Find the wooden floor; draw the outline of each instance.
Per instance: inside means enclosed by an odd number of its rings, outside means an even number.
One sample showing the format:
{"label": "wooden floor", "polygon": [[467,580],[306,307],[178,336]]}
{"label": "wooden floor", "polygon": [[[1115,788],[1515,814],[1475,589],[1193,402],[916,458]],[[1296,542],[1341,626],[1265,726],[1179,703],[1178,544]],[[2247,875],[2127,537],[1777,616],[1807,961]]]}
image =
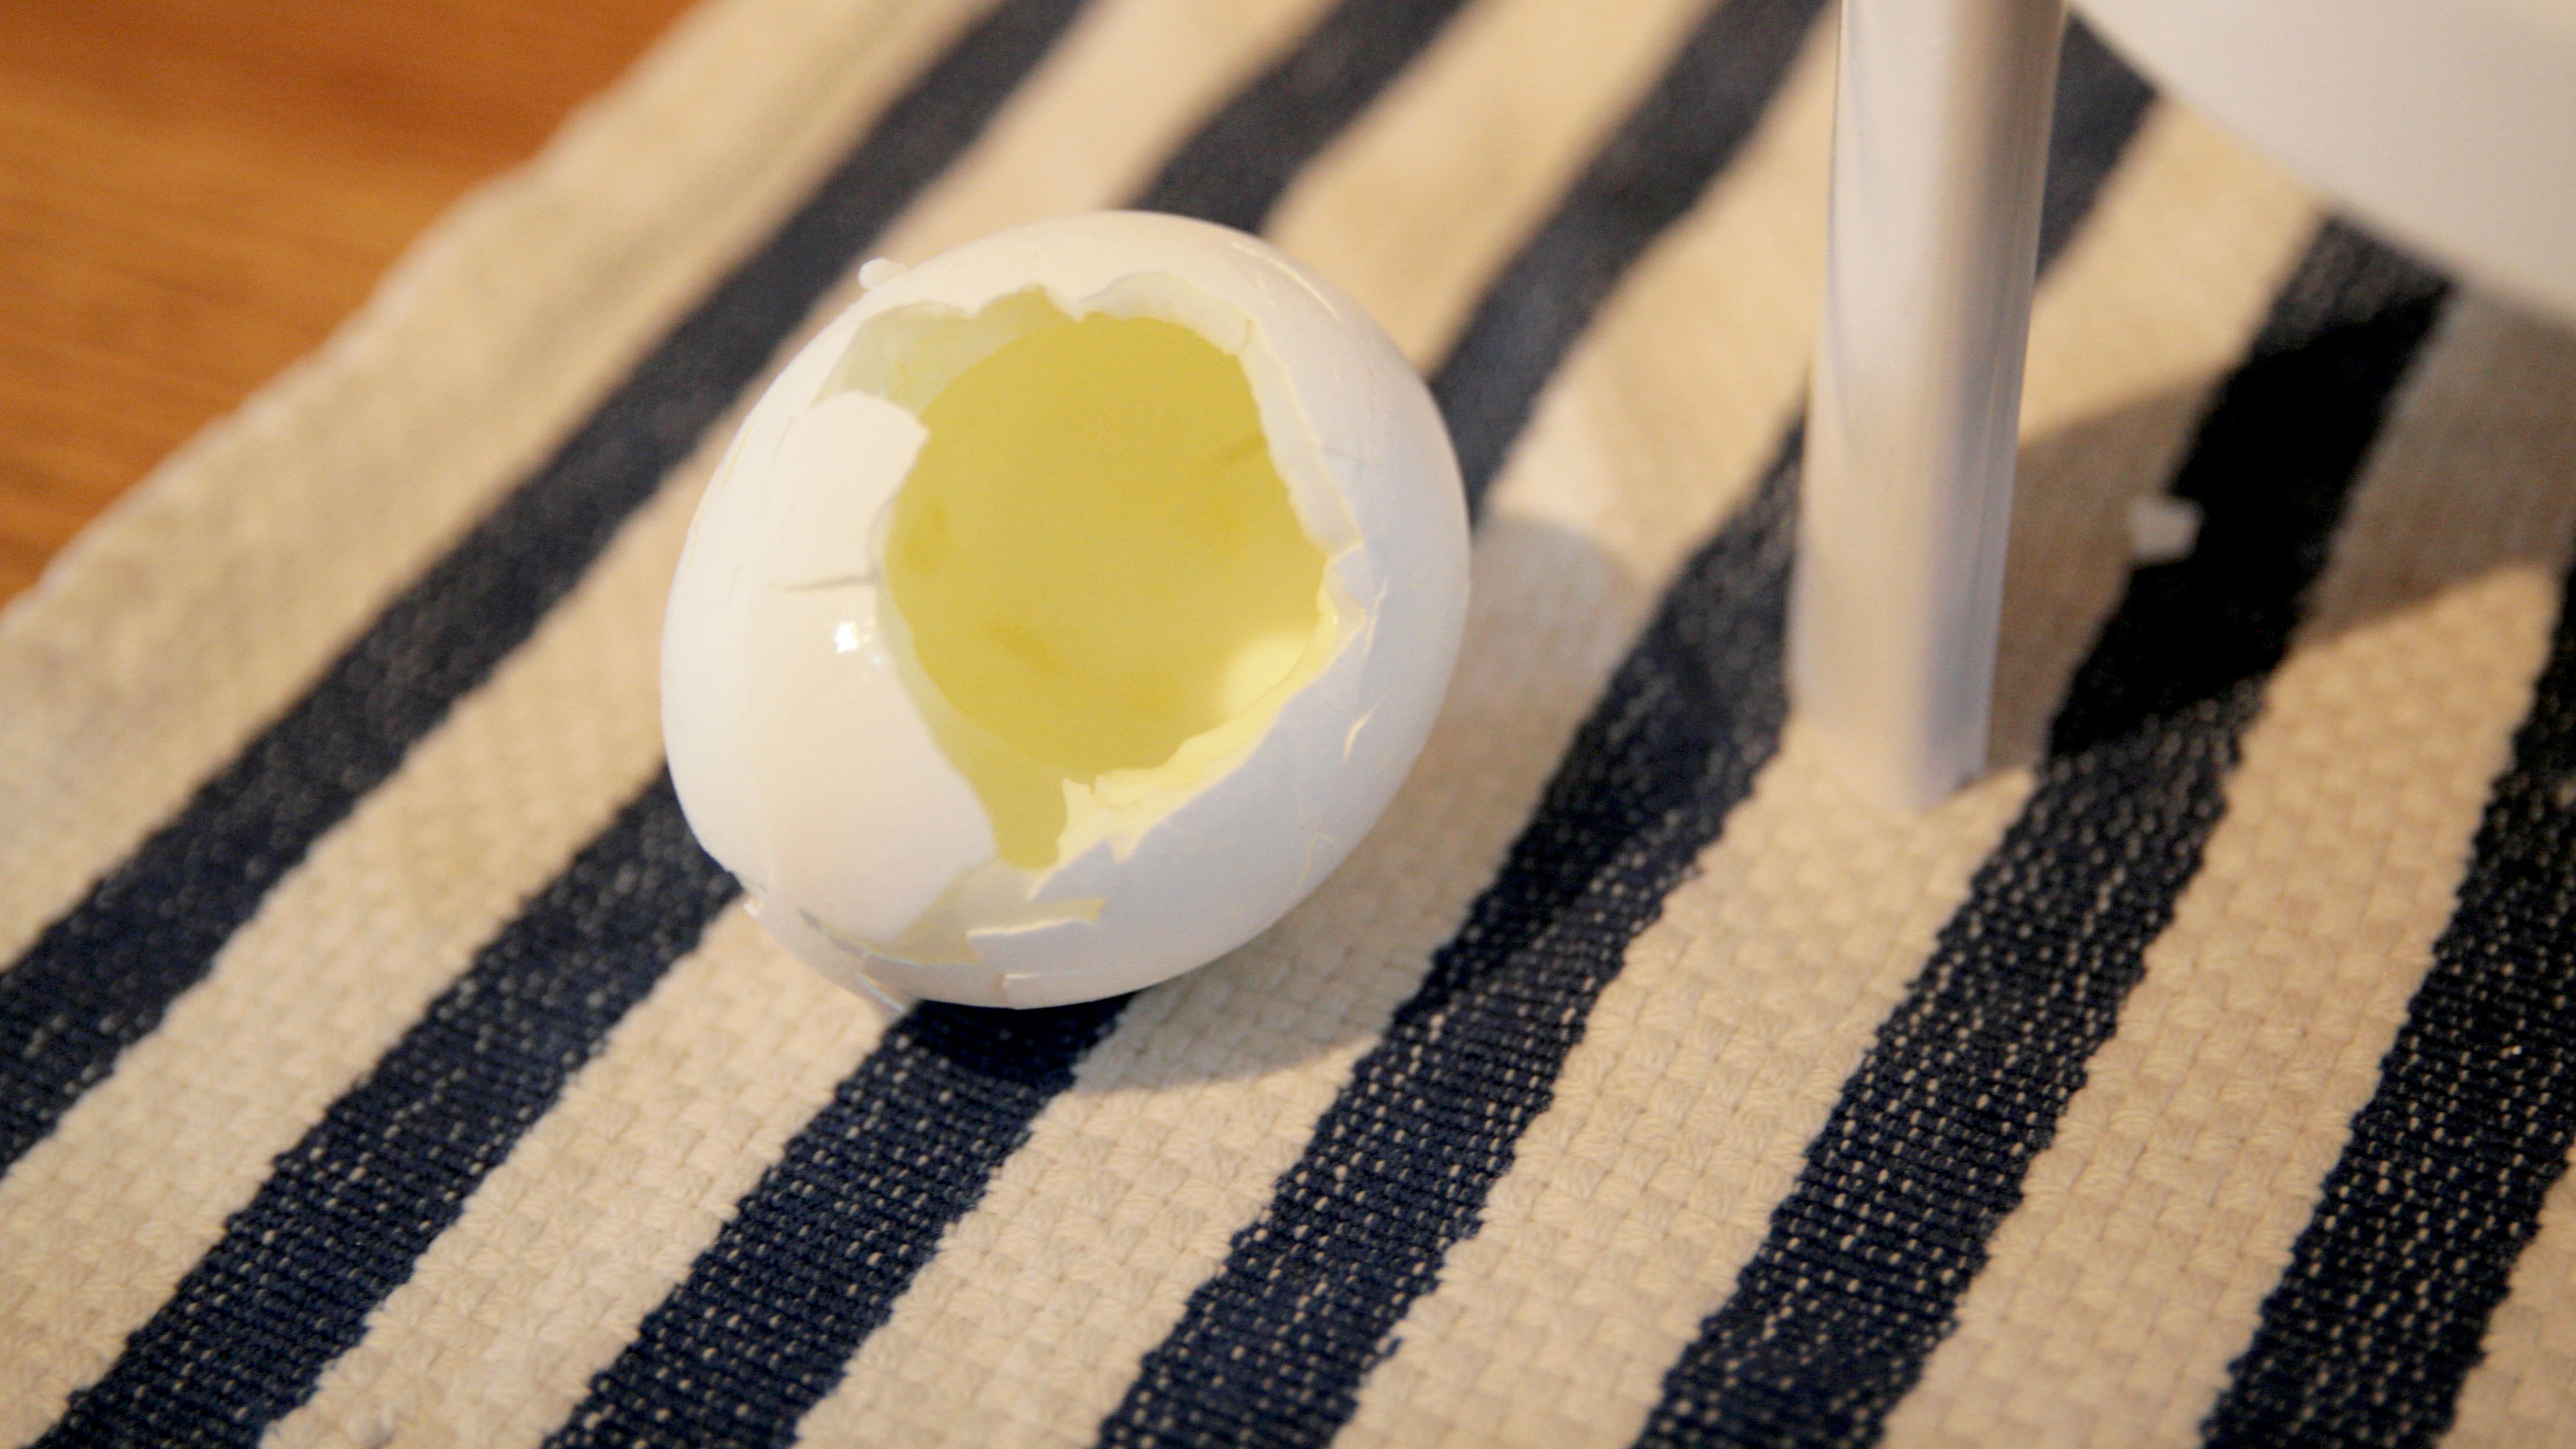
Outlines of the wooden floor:
{"label": "wooden floor", "polygon": [[183,440],[320,341],[360,301],[403,246],[472,184],[533,154],[571,108],[618,76],[689,3],[685,0],[8,0],[0,4],[0,601],[22,592],[73,533]]}

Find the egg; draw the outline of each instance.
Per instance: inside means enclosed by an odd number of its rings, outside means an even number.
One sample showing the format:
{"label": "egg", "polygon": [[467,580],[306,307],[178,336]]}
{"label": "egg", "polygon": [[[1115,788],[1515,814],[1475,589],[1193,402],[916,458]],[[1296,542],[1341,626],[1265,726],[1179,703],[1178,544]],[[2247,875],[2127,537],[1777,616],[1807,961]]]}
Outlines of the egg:
{"label": "egg", "polygon": [[1018,227],[904,269],[872,262],[863,297],[797,353],[747,415],[700,503],[671,589],[662,650],[663,720],[670,771],[686,816],[704,847],[742,882],[752,912],[790,951],[852,989],[986,1006],[1041,1007],[1125,993],[1206,964],[1268,928],[1331,873],[1387,807],[1428,735],[1458,649],[1467,597],[1467,526],[1456,462],[1428,390],[1381,330],[1339,290],[1252,236],[1176,216],[1109,212]]}

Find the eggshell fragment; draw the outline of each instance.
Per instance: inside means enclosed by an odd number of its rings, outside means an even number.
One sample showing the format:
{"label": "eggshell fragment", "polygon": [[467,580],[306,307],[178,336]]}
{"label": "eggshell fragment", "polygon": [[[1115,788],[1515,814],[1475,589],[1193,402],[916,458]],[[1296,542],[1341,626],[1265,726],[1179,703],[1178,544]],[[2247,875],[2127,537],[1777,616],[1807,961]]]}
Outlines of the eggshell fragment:
{"label": "eggshell fragment", "polygon": [[[1428,733],[1458,647],[1466,600],[1466,523],[1456,465],[1427,389],[1378,328],[1337,290],[1252,237],[1180,217],[1114,212],[1024,226],[888,275],[796,356],[748,416],[701,504],[673,586],[665,632],[662,712],[670,764],[684,809],[704,846],[743,881],[758,917],[799,956],[850,986],[978,1005],[1044,1006],[1128,992],[1206,963],[1267,928],[1328,875],[1385,809]],[[918,656],[886,571],[890,519],[930,435],[921,415],[951,382],[1036,330],[1094,317],[1149,318],[1184,327],[1238,365],[1295,524],[1322,560],[1313,636],[1278,683],[1226,721],[1182,742],[1169,758],[1066,780],[1064,829],[1042,864],[1007,860],[986,802],[995,786],[954,752],[964,718]]]}

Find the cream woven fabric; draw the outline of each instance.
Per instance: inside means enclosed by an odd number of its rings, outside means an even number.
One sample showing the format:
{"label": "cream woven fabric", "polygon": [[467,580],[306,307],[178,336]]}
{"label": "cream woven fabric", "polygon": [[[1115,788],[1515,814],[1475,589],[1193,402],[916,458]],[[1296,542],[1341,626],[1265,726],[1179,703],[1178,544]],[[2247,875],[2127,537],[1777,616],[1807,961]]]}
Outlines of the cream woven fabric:
{"label": "cream woven fabric", "polygon": [[[2032,344],[1991,776],[1919,820],[1874,812],[1819,767],[1781,696],[1779,652],[1801,398],[1820,278],[1833,16],[1813,0],[712,0],[532,165],[460,206],[325,349],[172,459],[0,620],[0,1442],[334,1445],[2576,1444],[2576,681],[2576,627],[2560,617],[2576,517],[2576,337],[2476,295],[2348,225],[2077,32],[2068,43]],[[1474,606],[1457,678],[1427,752],[1385,821],[1308,904],[1226,961],[1123,1002],[1018,1015],[927,1007],[890,1021],[773,948],[688,838],[661,775],[655,687],[661,597],[706,472],[771,365],[852,297],[860,261],[917,258],[1023,219],[1135,203],[1255,227],[1353,292],[1434,380],[1475,500]],[[2200,519],[2186,559],[2133,560],[2132,511],[2170,495]]]}

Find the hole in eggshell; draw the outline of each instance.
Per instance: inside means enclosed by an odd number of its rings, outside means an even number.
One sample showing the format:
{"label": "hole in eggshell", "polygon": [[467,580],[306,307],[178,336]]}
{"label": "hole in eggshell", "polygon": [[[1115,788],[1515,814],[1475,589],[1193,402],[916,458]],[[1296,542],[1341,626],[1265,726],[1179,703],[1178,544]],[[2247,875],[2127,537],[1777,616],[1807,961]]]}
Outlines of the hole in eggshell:
{"label": "hole in eggshell", "polygon": [[1275,461],[1243,362],[1191,328],[1156,316],[1068,315],[1041,291],[1000,298],[976,315],[903,328],[908,347],[866,361],[928,430],[884,528],[882,564],[906,679],[935,738],[987,810],[1002,861],[1029,871],[1050,867],[1090,840],[1119,834],[1118,817],[1187,797],[1233,762],[1332,655],[1341,631],[1323,550],[1303,529]]}

